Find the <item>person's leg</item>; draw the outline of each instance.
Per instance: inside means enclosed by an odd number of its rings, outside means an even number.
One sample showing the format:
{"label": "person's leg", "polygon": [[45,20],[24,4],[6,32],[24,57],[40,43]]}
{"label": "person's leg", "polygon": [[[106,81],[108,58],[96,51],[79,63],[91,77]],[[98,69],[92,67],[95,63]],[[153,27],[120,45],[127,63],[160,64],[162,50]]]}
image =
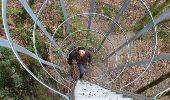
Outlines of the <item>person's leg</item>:
{"label": "person's leg", "polygon": [[78,64],[79,69],[80,73],[80,78],[84,78],[83,77],[85,71],[84,66],[86,65]]}

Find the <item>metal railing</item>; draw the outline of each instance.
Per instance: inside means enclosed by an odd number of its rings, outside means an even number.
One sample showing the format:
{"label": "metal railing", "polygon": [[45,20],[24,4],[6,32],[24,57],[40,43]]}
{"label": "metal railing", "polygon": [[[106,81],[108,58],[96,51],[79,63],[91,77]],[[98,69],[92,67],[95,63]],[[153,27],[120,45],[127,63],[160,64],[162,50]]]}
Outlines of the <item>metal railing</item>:
{"label": "metal railing", "polygon": [[[131,62],[127,60],[126,64],[115,65],[118,67],[123,67],[123,69],[116,77],[116,78],[109,82],[106,83],[109,84],[113,82],[124,72],[125,68],[127,68],[136,65],[147,65],[146,68],[137,78],[125,85],[120,88],[121,89],[128,86],[140,78],[146,71],[149,67],[152,62],[170,58],[170,53],[161,54],[155,56],[156,47],[157,43],[157,34],[156,25],[160,22],[162,21],[170,15],[170,8],[167,8],[165,11],[155,18],[153,18],[151,13],[149,9],[143,0],[140,0],[140,2],[149,16],[150,20],[150,23],[148,24],[142,29],[135,33],[132,37],[128,39],[125,32],[122,27],[118,24],[120,18],[129,5],[131,1],[132,0],[124,0],[124,2],[122,6],[118,11],[118,12],[115,17],[115,19],[110,18],[107,16],[103,14],[95,13],[95,5],[96,1],[95,0],[91,0],[89,1],[90,7],[89,12],[86,12],[74,15],[70,17],[69,16],[66,9],[65,8],[65,2],[64,0],[60,0],[62,10],[64,17],[65,20],[59,25],[55,28],[55,32],[51,35],[40,20],[39,17],[48,0],[44,1],[44,2],[39,11],[37,15],[35,14],[28,4],[26,0],[18,0],[27,12],[34,22],[33,37],[33,39],[35,54],[23,47],[18,44],[16,44],[12,41],[9,29],[7,22],[7,16],[6,18],[7,12],[7,0],[2,0],[2,15],[4,30],[6,34],[7,39],[0,39],[0,46],[8,48],[11,48],[18,60],[21,64],[28,72],[31,75],[40,83],[51,90],[58,94],[59,94],[64,97],[68,100],[69,98],[60,91],[58,91],[50,87],[43,82],[34,75],[27,67],[18,54],[18,52],[24,53],[24,54],[29,56],[39,61],[39,62],[45,71],[45,69],[42,64],[45,64],[54,68],[61,71],[65,71],[62,67],[52,62],[46,61],[39,57],[38,52],[36,48],[35,33],[36,27],[37,25],[40,29],[49,40],[50,44],[50,47],[52,44],[60,52],[64,60],[66,60],[69,53],[70,52],[66,52],[70,45],[76,45],[76,42],[74,41],[68,45],[62,50],[63,43],[68,39],[66,38],[73,39],[72,35],[78,32],[87,31],[84,38],[81,40],[75,40],[78,41],[82,41],[85,37],[85,42],[87,47],[87,42],[94,40],[91,36],[90,32],[96,32],[97,35],[101,35],[103,38],[100,43],[97,44],[97,48],[94,48],[95,53],[99,53],[104,57],[101,61],[101,64],[103,60],[103,63],[115,54],[127,46],[129,49],[129,44],[131,43],[140,37],[150,29],[152,28],[154,34],[153,34],[155,38],[152,48],[152,53],[150,56],[150,58],[144,59],[140,61]],[[96,16],[99,16],[110,20],[112,23],[104,34],[92,28],[92,18]],[[79,16],[88,16],[87,25],[87,29],[78,29],[78,31],[72,32],[70,30],[70,26],[71,28],[69,21],[73,18],[75,18]],[[125,42],[117,48],[115,48],[112,41],[108,37],[112,31],[115,27],[116,26],[118,26],[123,34],[125,38]],[[54,36],[61,26],[65,25],[64,24],[66,25],[66,31],[68,34],[62,42],[62,43],[58,43],[54,40]],[[104,45],[105,41],[108,40],[111,45],[113,49],[108,55],[108,50]],[[157,99],[158,96],[170,90],[170,87],[169,87],[158,93],[152,98],[150,99]],[[46,71],[56,82],[62,84],[64,88],[65,87],[70,88],[62,83],[61,83],[55,79]],[[105,56],[104,54],[103,56],[101,52],[101,47],[104,51]],[[135,98],[134,96],[138,97],[138,96],[134,94],[130,95]],[[128,95],[132,93],[127,93],[124,92],[122,93]],[[145,97],[148,99],[150,98]]]}

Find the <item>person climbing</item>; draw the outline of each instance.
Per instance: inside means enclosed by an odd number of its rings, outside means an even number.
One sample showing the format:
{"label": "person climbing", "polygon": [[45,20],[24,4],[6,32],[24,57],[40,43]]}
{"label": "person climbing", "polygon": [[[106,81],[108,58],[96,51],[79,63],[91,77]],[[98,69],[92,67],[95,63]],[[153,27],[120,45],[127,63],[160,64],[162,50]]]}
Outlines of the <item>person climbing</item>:
{"label": "person climbing", "polygon": [[88,51],[83,47],[77,47],[79,48],[74,48],[74,50],[70,53],[67,61],[69,65],[72,65],[73,60],[76,60],[79,70],[80,74],[80,78],[83,78],[83,76],[85,72],[85,70],[87,63],[91,64],[91,60],[92,58],[90,52]]}

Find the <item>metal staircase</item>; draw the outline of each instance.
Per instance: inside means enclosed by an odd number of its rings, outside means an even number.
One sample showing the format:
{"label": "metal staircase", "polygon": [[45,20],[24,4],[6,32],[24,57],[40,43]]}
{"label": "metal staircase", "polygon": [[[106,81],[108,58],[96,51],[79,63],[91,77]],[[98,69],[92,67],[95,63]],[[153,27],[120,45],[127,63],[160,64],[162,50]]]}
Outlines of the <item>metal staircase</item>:
{"label": "metal staircase", "polygon": [[74,92],[74,96],[75,100],[134,100],[133,98],[127,97],[126,97],[122,94],[121,94],[114,92],[111,91],[106,89],[94,84],[84,80],[78,80],[76,84]]}
{"label": "metal staircase", "polygon": [[[47,41],[54,46],[55,50],[59,52],[63,56],[60,58],[58,56],[52,60],[46,61],[42,59],[36,54],[31,52],[25,48],[17,44],[12,41],[7,18],[7,0],[2,0],[2,16],[3,24],[5,32],[7,39],[0,38],[0,46],[12,49],[15,55],[18,60],[30,75],[32,76],[41,84],[57,94],[61,95],[63,99],[69,100],[68,96],[78,100],[153,100],[153,98],[144,97],[134,93],[114,90],[108,90],[92,83],[90,83],[92,79],[88,82],[84,80],[78,80],[76,84],[73,92],[72,92],[74,97],[66,95],[62,91],[54,89],[46,84],[30,71],[17,52],[20,52],[31,57],[48,66],[49,68],[47,72],[57,80],[56,82],[62,84],[61,88],[66,87],[63,82],[64,79],[62,73],[67,74],[64,68],[69,68],[66,61],[66,56],[70,51],[66,53],[62,50],[62,46],[64,43],[69,41],[67,39],[73,36],[78,32],[87,31],[87,34],[82,38],[76,40],[79,42],[87,42],[86,45],[92,41],[88,38],[89,32],[96,32],[98,37],[93,45],[92,44],[88,47],[92,47],[96,46],[94,50],[99,57],[96,57],[96,62],[100,60],[99,66],[92,66],[91,75],[87,78],[92,78],[93,75],[94,81],[96,84],[100,83],[101,84],[105,84],[95,77],[100,77],[100,80],[105,81],[104,78],[107,79],[104,75],[108,72],[109,69],[105,70],[106,66],[101,63],[105,62],[110,58],[115,55],[115,59],[109,61],[112,67],[117,57],[118,52],[122,52],[120,50],[127,46],[140,37],[146,33],[148,29],[154,28],[155,37],[156,37],[157,37],[155,25],[162,21],[168,17],[170,13],[170,8],[167,9],[158,16],[153,19],[151,14],[147,6],[143,0],[139,0],[141,4],[147,10],[145,10],[150,18],[151,22],[142,29],[129,38],[125,36],[126,40],[125,42],[121,43],[121,45],[115,44],[113,45],[109,38],[110,34],[115,26],[119,27],[123,34],[127,35],[123,30],[118,24],[120,18],[127,7],[132,0],[124,0],[124,2],[116,15],[114,19],[109,18],[105,15],[96,13],[94,9],[95,7],[95,0],[89,0],[90,8],[89,12],[84,12],[68,17],[65,7],[64,0],[60,0],[61,4],[62,11],[64,15],[64,21],[56,29],[55,34],[65,22],[67,29],[68,27],[67,33],[69,33],[62,42],[63,43],[57,43],[51,35],[44,26],[43,21],[39,20],[39,13],[36,15],[26,0],[19,0],[20,3],[34,21],[35,26],[37,25],[39,28],[49,40]],[[133,83],[144,74],[149,67],[152,62],[165,59],[170,58],[170,53],[162,54],[154,56],[156,48],[157,38],[155,38],[153,48],[153,54],[148,58],[137,60],[130,62],[120,63],[123,65],[118,64],[119,68],[123,66],[125,68],[136,65],[147,65],[146,70],[138,77],[131,82],[122,87],[123,88]],[[69,30],[69,25],[68,21],[78,16],[84,16],[85,14],[88,18],[88,25],[87,29],[82,29],[74,30],[75,32],[70,33]],[[111,21],[111,24],[105,34],[98,34],[102,32],[97,31],[91,27],[93,23],[92,18],[93,17],[99,18],[95,16],[102,17],[106,19]],[[160,95],[170,90],[170,86],[168,88],[163,90],[157,94],[154,98],[156,98]],[[113,49],[108,49],[103,46],[105,42],[111,44],[106,46],[115,48]],[[67,46],[66,50],[72,45],[77,43],[75,40],[74,43],[70,42],[65,46]],[[46,0],[41,7],[40,11],[41,13],[43,9],[48,0]],[[36,27],[34,27],[33,34],[36,29]],[[52,46],[48,48],[53,49]],[[50,55],[57,55],[54,53]],[[118,74],[119,76],[123,70]],[[78,35],[74,36],[78,38]],[[99,37],[100,41],[97,40]],[[102,42],[100,43],[97,44],[97,42]],[[100,70],[100,65],[101,67],[102,70]],[[60,71],[63,73],[56,72]],[[122,39],[118,41],[123,41]]]}

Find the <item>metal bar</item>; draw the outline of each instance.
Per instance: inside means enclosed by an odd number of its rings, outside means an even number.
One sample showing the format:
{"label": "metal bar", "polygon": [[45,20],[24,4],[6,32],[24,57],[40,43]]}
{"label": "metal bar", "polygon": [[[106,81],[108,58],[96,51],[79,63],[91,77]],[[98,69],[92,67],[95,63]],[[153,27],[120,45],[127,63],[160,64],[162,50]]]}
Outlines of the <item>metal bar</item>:
{"label": "metal bar", "polygon": [[158,97],[167,92],[170,91],[170,86],[168,86],[162,89],[158,91],[160,92],[158,92],[154,95],[151,97],[154,97],[155,100],[159,99],[158,98]]}
{"label": "metal bar", "polygon": [[52,91],[64,97],[68,100],[70,99],[65,95],[58,91],[57,91],[46,84],[35,76],[28,68],[18,54],[13,47],[13,42],[10,35],[9,30],[9,26],[8,28],[6,13],[7,15],[6,10],[6,8],[7,0],[2,0],[2,16],[3,24],[7,39],[8,39],[9,44],[12,49],[13,52],[20,63],[31,76],[41,84]]}
{"label": "metal bar", "polygon": [[[65,10],[64,0],[60,0],[60,2],[62,10],[64,17],[65,21],[68,17],[68,15],[66,9]],[[68,35],[72,33],[70,33],[69,21],[68,21],[64,24],[66,24],[66,31]]]}
{"label": "metal bar", "polygon": [[[91,14],[89,14],[88,24],[86,36],[86,39],[87,41],[90,35],[89,33],[91,28],[91,23],[93,15]],[[90,0],[90,8],[89,13],[93,13],[94,12],[95,0]],[[86,44],[87,46],[87,42],[86,40]],[[91,42],[91,37],[90,40]]]}
{"label": "metal bar", "polygon": [[35,15],[30,7],[26,1],[27,0],[19,0],[21,4],[22,4],[24,8],[30,16],[37,24],[39,27],[43,32],[48,39],[49,37],[50,42],[58,49],[63,56],[64,58],[65,56],[65,55],[63,51],[62,51],[60,46],[55,42],[47,31],[40,21],[40,20],[37,19],[36,15]]}
{"label": "metal bar", "polygon": [[[145,26],[147,27],[145,27],[141,30],[133,34],[136,34],[128,40],[128,41],[124,43],[116,49],[103,59],[103,61],[104,61],[120,50],[125,46],[132,42],[136,39],[143,35],[148,29],[152,27],[152,22],[151,22],[147,25]],[[154,19],[155,24],[157,24],[166,18],[166,17],[170,16],[170,8],[167,9],[167,10],[160,15]]]}
{"label": "metal bar", "polygon": [[153,42],[155,42],[152,49],[152,53],[151,56],[150,54],[151,58],[148,64],[147,65],[147,66],[143,72],[136,78],[132,81],[128,83],[127,84],[122,86],[120,89],[120,90],[130,85],[136,81],[143,75],[144,75],[144,73],[148,70],[155,55],[157,42],[157,32],[154,20],[152,15],[148,7],[143,0],[140,0],[141,4],[145,7],[145,10],[148,14],[152,22],[152,28],[154,32],[155,41]]}
{"label": "metal bar", "polygon": [[[42,63],[47,65],[52,66],[62,71],[65,70],[63,68],[57,65],[44,60],[36,56],[35,54],[21,46],[17,44],[13,43],[13,48],[18,52],[20,52],[26,54],[26,55],[31,57],[37,60],[39,59]],[[0,39],[0,46],[8,48],[11,48],[9,43],[8,40],[4,39]]]}
{"label": "metal bar", "polygon": [[[120,65],[118,65],[119,69],[121,67],[126,67],[124,66],[129,67],[137,65],[145,65],[149,63],[150,59],[145,59],[143,60],[134,62]],[[161,60],[170,58],[170,53],[164,53],[166,54],[155,55],[152,61],[153,62]]]}
{"label": "metal bar", "polygon": [[[57,65],[50,62],[44,60],[40,58],[36,55],[30,51],[21,46],[17,44],[13,43],[13,48],[18,52],[20,52],[27,55],[28,56],[29,56],[37,60],[38,60],[42,63],[49,66],[46,67],[56,68],[54,69],[56,70],[57,69],[61,71],[63,71],[65,70],[61,67]],[[9,40],[4,39],[0,39],[0,46],[7,48],[10,48],[11,50],[11,47],[8,41]],[[70,88],[64,85],[60,82],[52,77],[51,75],[49,76],[53,78],[51,79],[53,79],[58,83],[66,87],[70,90],[72,90]],[[47,73],[49,74],[48,71]]]}
{"label": "metal bar", "polygon": [[124,3],[118,12],[114,20],[106,33],[105,32],[106,36],[106,37],[103,38],[102,42],[101,43],[97,49],[98,52],[101,48],[101,47],[105,41],[106,39],[107,36],[108,38],[108,36],[112,31],[116,24],[115,25],[115,21],[117,23],[119,20],[121,16],[129,4],[131,0],[125,0]]}

